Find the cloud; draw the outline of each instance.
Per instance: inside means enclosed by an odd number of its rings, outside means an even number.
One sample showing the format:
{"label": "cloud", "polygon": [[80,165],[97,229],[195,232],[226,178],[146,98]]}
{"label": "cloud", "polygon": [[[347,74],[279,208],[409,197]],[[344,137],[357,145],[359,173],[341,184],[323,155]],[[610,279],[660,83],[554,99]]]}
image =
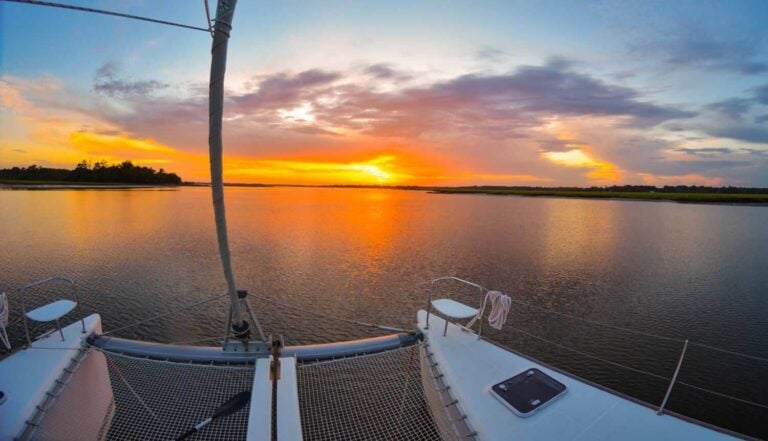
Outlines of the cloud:
{"label": "cloud", "polygon": [[[361,83],[358,71],[328,71],[313,69],[295,73],[283,72],[254,76],[243,91],[229,91],[225,109],[227,145],[239,154],[256,149],[268,154],[279,149],[291,151],[301,148],[309,149],[326,142],[321,138],[338,138],[334,143],[352,146],[356,137],[369,137],[378,145],[394,138],[411,144],[418,138],[432,145],[477,143],[481,140],[490,140],[498,146],[527,139],[548,142],[535,129],[557,116],[605,118],[603,129],[618,125],[649,127],[668,120],[692,117],[695,113],[649,102],[637,90],[612,84],[573,70],[571,63],[561,58],[555,58],[540,66],[524,66],[504,74],[469,74],[422,86],[377,87],[379,81],[389,81],[386,77],[400,73],[390,65],[372,65],[367,68],[374,76]],[[112,122],[130,132],[153,138],[170,145],[181,145],[203,151],[207,137],[207,102],[204,97],[188,93],[186,97],[135,95],[123,98],[132,111],[114,111],[104,106],[98,110]]]}
{"label": "cloud", "polygon": [[366,67],[363,71],[366,74],[379,79],[394,80],[399,81],[411,79],[412,75],[405,73],[394,68],[390,65],[385,63],[381,63],[377,64],[373,64]]}
{"label": "cloud", "polygon": [[476,51],[475,55],[479,60],[491,62],[499,62],[504,60],[508,56],[507,52],[500,49],[489,46],[483,46]]}
{"label": "cloud", "polygon": [[154,80],[143,80],[131,81],[119,78],[119,66],[115,63],[111,62],[107,62],[98,69],[95,76],[93,88],[97,93],[112,97],[124,97],[132,95],[146,95],[161,89],[168,88],[167,84]]}
{"label": "cloud", "polygon": [[707,105],[706,108],[716,111],[733,119],[740,120],[749,111],[753,104],[753,100],[742,98],[730,98],[725,100],[720,101]]}
{"label": "cloud", "polygon": [[754,95],[754,100],[758,103],[765,105],[768,105],[768,83],[766,85],[759,87],[753,89]]}
{"label": "cloud", "polygon": [[255,78],[256,90],[248,93],[233,97],[232,101],[237,105],[239,109],[245,112],[249,110],[294,107],[301,99],[311,99],[316,96],[317,88],[328,85],[341,78],[341,73],[312,69],[293,75],[281,73]]}
{"label": "cloud", "polygon": [[736,150],[729,148],[677,148],[673,151],[684,153],[688,155],[710,157],[708,156],[727,154],[734,153]]}
{"label": "cloud", "polygon": [[713,127],[706,132],[710,135],[723,138],[727,138],[755,143],[768,143],[768,128],[762,125],[726,125],[728,126]]}
{"label": "cloud", "polygon": [[[150,139],[138,139],[127,134],[113,135],[109,135],[84,131],[75,131],[70,136],[70,142],[77,148],[91,155],[103,155],[118,156],[121,154],[126,157],[130,157],[134,154],[139,153],[159,153],[163,154],[174,153],[174,149],[156,142]],[[118,155],[114,154],[118,151]]]}
{"label": "cloud", "polygon": [[315,105],[318,110],[317,121],[352,130],[356,130],[380,136],[417,136],[430,131],[453,131],[470,132],[482,136],[521,136],[521,129],[540,124],[543,119],[558,115],[573,116],[599,116],[625,117],[630,124],[640,126],[652,126],[667,120],[693,117],[695,113],[642,100],[640,93],[628,87],[612,85],[583,73],[572,71],[569,63],[562,59],[554,59],[541,66],[523,66],[509,73],[496,75],[468,74],[430,85],[383,92],[375,92],[363,87],[347,84],[335,88],[336,99],[329,104]]}
{"label": "cloud", "polygon": [[592,180],[602,183],[615,183],[621,181],[622,177],[621,170],[614,164],[605,161],[597,160],[580,149],[575,149],[567,151],[542,152],[542,156],[554,163],[563,165],[569,167],[588,169],[586,176]]}
{"label": "cloud", "polygon": [[[233,180],[328,183],[335,177],[347,183],[357,179],[378,182],[392,175],[388,182],[448,185],[550,183],[554,185],[586,185],[639,179],[637,172],[660,176],[711,175],[733,179],[746,171],[763,180],[758,171],[765,161],[748,164],[724,151],[706,150],[706,141],[691,145],[670,140],[737,127],[753,128],[736,100],[713,103],[699,115],[682,107],[651,101],[643,92],[582,71],[567,59],[554,58],[540,65],[525,65],[503,73],[475,72],[426,83],[392,81],[403,72],[393,65],[375,64],[334,71],[317,69],[254,75],[249,82],[238,84],[226,93],[224,142],[227,155],[240,161],[227,163],[236,172],[227,178]],[[207,99],[195,85],[176,86],[162,94],[127,85],[137,82],[121,79],[116,66],[107,64],[100,69],[93,87],[105,78],[115,82],[114,97],[98,92],[77,100],[79,108],[66,114],[67,123],[44,139],[60,139],[80,161],[83,154],[146,161],[174,161],[174,170],[191,180],[207,179],[206,155],[208,122]],[[46,107],[45,118],[61,115],[74,90],[40,89],[33,82],[5,93],[4,100],[32,108]],[[556,155],[578,150],[590,160],[566,164]],[[741,116],[741,121],[726,121],[720,114],[727,111]],[[672,121],[684,131],[673,133],[667,128]],[[389,162],[369,163],[379,157],[396,158]],[[754,103],[759,90],[744,98]],[[41,118],[36,127],[51,129]]]}
{"label": "cloud", "polygon": [[691,32],[686,35],[670,40],[657,42],[634,48],[650,55],[659,56],[664,64],[674,68],[692,68],[713,71],[722,71],[733,72],[745,75],[756,75],[768,72],[768,63],[761,59],[757,44],[746,40],[735,40],[717,39],[702,32]]}
{"label": "cloud", "polygon": [[703,107],[710,112],[703,112],[701,117],[690,121],[677,123],[674,127],[668,124],[667,130],[694,130],[708,135],[712,137],[725,138],[759,144],[768,143],[768,130],[764,123],[768,121],[768,115],[754,115],[762,107],[768,105],[768,85],[750,89],[748,95],[741,97],[732,97],[709,104]]}

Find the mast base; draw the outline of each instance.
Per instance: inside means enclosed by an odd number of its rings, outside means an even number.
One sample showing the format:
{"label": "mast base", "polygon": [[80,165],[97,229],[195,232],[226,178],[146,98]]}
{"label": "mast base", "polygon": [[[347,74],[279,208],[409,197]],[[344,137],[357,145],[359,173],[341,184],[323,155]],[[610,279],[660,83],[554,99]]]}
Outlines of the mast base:
{"label": "mast base", "polygon": [[239,324],[237,323],[232,324],[231,329],[235,337],[242,340],[248,340],[250,337],[250,332],[251,332],[249,323],[245,320],[242,320]]}
{"label": "mast base", "polygon": [[223,344],[223,351],[227,353],[246,353],[253,354],[258,357],[261,356],[269,356],[271,352],[271,342],[251,341],[244,343],[240,341],[231,340]]}

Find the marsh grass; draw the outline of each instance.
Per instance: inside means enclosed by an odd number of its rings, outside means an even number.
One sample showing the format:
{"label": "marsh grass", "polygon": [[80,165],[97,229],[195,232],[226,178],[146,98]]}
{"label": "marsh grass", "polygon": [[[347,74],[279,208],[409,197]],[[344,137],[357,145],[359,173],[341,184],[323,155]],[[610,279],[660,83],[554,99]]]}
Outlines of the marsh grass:
{"label": "marsh grass", "polygon": [[745,203],[768,204],[768,194],[752,194],[698,193],[676,193],[654,192],[632,192],[598,191],[558,190],[487,189],[453,188],[439,188],[431,190],[433,193],[446,194],[475,194],[508,195],[539,197],[595,198],[600,199],[623,199],[646,200],[664,200],[697,203]]}

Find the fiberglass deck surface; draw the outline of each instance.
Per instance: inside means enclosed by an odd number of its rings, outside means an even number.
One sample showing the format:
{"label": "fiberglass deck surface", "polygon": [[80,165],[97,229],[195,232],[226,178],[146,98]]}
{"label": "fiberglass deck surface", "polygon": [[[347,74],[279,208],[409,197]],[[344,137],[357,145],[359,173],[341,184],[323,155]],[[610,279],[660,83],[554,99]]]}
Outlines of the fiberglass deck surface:
{"label": "fiberglass deck surface", "polygon": [[[83,334],[80,320],[62,329],[66,341],[62,341],[58,332],[36,339],[30,348],[20,350],[9,356],[0,363],[0,388],[8,397],[0,409],[0,440],[12,439],[24,429],[26,420],[32,416],[35,408],[43,399],[47,391],[51,389],[61,373],[81,346],[82,340],[89,334]],[[95,314],[84,319],[87,333],[101,330],[101,317]]]}
{"label": "fiberglass deck surface", "polygon": [[[437,358],[445,375],[470,422],[482,440],[550,440],[554,441],[573,440],[698,440],[718,440],[735,439],[727,435],[668,415],[659,416],[651,409],[547,368],[532,361],[477,338],[475,334],[463,331],[453,324],[449,325],[447,337],[443,337],[444,320],[434,315],[430,316],[430,328],[424,331],[426,311],[418,311],[419,328],[425,332],[431,349]],[[506,408],[489,393],[490,386],[535,366],[568,387],[566,394],[527,419],[519,417]]]}

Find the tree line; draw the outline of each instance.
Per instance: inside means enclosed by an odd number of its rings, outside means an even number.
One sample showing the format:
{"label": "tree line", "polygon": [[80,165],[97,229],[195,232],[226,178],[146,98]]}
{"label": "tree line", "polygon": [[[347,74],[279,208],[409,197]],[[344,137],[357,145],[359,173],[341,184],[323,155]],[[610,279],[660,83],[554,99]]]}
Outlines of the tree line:
{"label": "tree line", "polygon": [[162,168],[157,171],[150,167],[134,165],[131,161],[125,161],[119,164],[108,165],[105,160],[91,164],[84,160],[77,164],[73,170],[43,167],[34,165],[27,167],[16,167],[4,169],[0,169],[0,179],[13,180],[81,182],[170,185],[177,185],[182,183],[182,179],[175,173],[168,173]]}

